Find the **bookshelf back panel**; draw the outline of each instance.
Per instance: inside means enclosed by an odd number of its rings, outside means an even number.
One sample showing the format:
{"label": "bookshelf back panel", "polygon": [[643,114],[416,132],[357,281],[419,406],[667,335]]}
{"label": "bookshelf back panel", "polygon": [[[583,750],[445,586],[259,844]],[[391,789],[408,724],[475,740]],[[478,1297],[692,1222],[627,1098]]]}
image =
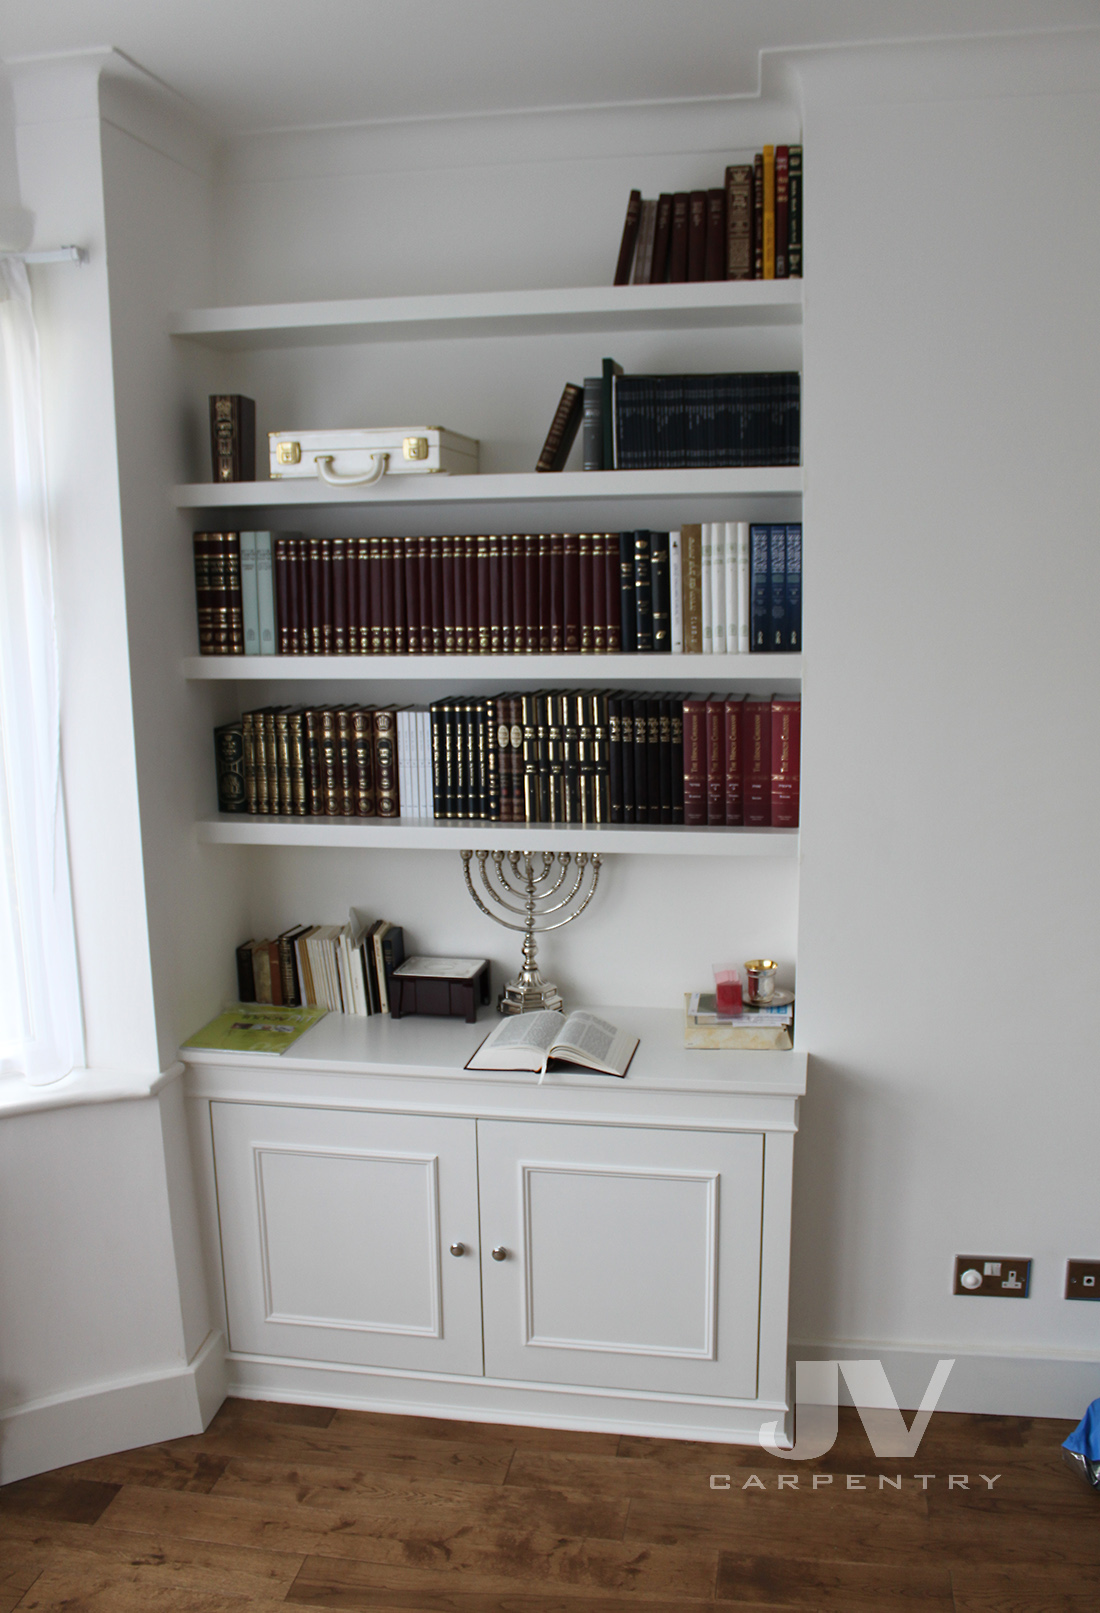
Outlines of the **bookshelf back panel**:
{"label": "bookshelf back panel", "polygon": [[[708,988],[714,963],[742,964],[748,957],[771,956],[780,963],[780,983],[793,986],[796,947],[798,863],[793,859],[770,858],[728,862],[723,859],[612,855],[603,861],[597,893],[582,917],[539,943],[540,965],[573,1006],[611,1003],[678,1008],[684,991]],[[249,892],[247,924],[240,938],[273,936],[296,922],[342,923],[351,904],[404,927],[406,951],[491,958],[494,992],[518,971],[521,939],[478,912],[466,891],[459,852],[381,851],[210,846],[205,855],[242,867]],[[234,991],[233,959],[225,958],[226,992]]]}

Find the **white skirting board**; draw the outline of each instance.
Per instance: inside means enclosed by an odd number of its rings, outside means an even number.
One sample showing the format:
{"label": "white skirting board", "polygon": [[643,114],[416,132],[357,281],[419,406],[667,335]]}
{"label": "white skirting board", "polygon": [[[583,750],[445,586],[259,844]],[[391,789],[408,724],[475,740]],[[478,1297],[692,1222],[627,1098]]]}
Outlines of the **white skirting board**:
{"label": "white skirting board", "polygon": [[785,1422],[787,1407],[762,1401],[742,1402],[628,1391],[511,1383],[496,1379],[450,1377],[292,1361],[242,1354],[228,1355],[229,1395],[245,1398],[331,1406],[348,1409],[481,1422],[745,1444],[757,1443],[761,1423]]}
{"label": "white skirting board", "polygon": [[[847,1340],[828,1343],[790,1343],[788,1351],[792,1395],[794,1390],[794,1364],[799,1360],[880,1359],[900,1409],[910,1411],[917,1409],[940,1359],[955,1359],[936,1409],[947,1412],[1079,1420],[1089,1403],[1100,1396],[1100,1357],[1052,1356],[964,1352],[948,1344],[905,1347],[873,1340]],[[852,1404],[842,1378],[840,1396],[842,1404]]]}
{"label": "white skirting board", "polygon": [[202,1432],[226,1396],[225,1338],[218,1332],[211,1332],[187,1366],[86,1387],[0,1410],[0,1484],[117,1451]]}

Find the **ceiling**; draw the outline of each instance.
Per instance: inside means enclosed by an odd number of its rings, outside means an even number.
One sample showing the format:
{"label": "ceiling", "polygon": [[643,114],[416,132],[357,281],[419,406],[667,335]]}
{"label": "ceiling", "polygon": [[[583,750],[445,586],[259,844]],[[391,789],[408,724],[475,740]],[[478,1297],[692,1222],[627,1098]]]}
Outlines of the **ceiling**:
{"label": "ceiling", "polygon": [[0,0],[0,45],[4,58],[113,45],[185,96],[215,133],[537,107],[614,103],[753,92],[761,49],[862,40],[1010,32],[1100,25],[1100,0],[399,0],[311,0],[304,6],[294,0]]}

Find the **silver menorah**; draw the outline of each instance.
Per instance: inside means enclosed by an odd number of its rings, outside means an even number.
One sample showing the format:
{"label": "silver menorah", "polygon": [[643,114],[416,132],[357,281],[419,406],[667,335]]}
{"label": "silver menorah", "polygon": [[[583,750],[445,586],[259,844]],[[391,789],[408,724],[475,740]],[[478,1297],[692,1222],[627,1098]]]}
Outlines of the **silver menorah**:
{"label": "silver menorah", "polygon": [[[564,926],[582,913],[596,891],[601,863],[599,853],[463,851],[461,855],[467,889],[478,908],[497,923],[523,933],[523,963],[519,975],[503,987],[497,1001],[501,1014],[516,1014],[542,1009],[562,1010],[563,1001],[554,983],[543,980],[538,969],[535,936]],[[475,884],[470,860],[477,855],[481,885],[494,906],[487,906]],[[571,866],[576,870],[571,887],[558,897],[568,879]],[[574,904],[578,905],[554,922],[544,921]],[[523,922],[512,922],[502,914],[511,913]],[[519,897],[524,906],[513,905],[509,897]]]}

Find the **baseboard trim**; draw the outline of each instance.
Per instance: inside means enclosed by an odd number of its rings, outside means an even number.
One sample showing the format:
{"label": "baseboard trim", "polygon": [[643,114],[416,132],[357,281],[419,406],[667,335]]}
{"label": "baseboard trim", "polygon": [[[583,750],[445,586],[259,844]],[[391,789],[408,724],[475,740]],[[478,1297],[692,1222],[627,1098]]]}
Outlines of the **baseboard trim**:
{"label": "baseboard trim", "polygon": [[[950,1344],[907,1346],[871,1340],[846,1340],[822,1343],[793,1342],[788,1346],[794,1392],[793,1364],[798,1360],[880,1359],[899,1406],[904,1410],[917,1409],[939,1359],[954,1358],[955,1363],[938,1403],[938,1410],[965,1413],[1079,1420],[1088,1404],[1100,1394],[1100,1361],[1096,1357],[982,1353],[962,1351]],[[841,1381],[841,1403],[851,1404],[851,1398]]]}
{"label": "baseboard trim", "polygon": [[231,1353],[227,1356],[228,1394],[247,1399],[262,1399],[446,1419],[742,1444],[757,1444],[762,1423],[785,1421],[787,1407],[762,1401],[742,1402],[552,1386],[517,1385],[499,1380],[435,1376],[381,1369],[300,1362]]}
{"label": "baseboard trim", "polygon": [[226,1396],[225,1340],[220,1332],[210,1332],[190,1362],[181,1367],[90,1386],[0,1410],[0,1484],[117,1451],[202,1432]]}

